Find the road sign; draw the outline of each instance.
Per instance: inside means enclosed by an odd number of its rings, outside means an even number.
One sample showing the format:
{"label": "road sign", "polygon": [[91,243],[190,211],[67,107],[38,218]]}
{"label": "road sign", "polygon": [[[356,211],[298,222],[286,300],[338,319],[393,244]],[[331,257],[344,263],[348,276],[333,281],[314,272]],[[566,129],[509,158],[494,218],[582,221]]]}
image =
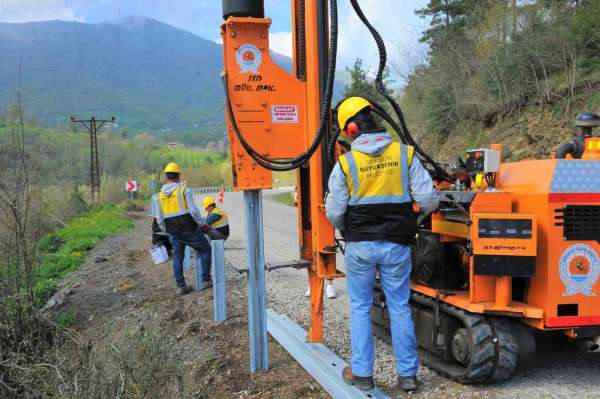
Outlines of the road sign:
{"label": "road sign", "polygon": [[138,181],[135,179],[129,179],[131,180],[127,180],[125,187],[127,192],[131,193],[139,191],[138,190]]}

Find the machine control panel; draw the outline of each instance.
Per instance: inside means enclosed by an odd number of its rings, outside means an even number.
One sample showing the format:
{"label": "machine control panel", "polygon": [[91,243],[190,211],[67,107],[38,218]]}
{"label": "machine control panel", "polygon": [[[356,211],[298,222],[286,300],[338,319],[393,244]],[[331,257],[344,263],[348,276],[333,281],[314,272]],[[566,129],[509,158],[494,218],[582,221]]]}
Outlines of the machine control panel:
{"label": "machine control panel", "polygon": [[500,152],[495,150],[487,149],[476,149],[467,151],[466,166],[467,173],[495,173],[500,171]]}

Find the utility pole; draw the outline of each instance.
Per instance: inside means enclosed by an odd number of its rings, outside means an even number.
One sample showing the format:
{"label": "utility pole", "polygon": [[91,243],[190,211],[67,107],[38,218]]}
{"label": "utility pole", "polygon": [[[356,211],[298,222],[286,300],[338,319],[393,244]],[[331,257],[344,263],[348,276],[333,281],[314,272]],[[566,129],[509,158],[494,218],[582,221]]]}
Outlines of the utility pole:
{"label": "utility pole", "polygon": [[104,124],[108,122],[112,123],[116,120],[114,116],[109,120],[98,120],[93,116],[87,120],[80,120],[73,116],[69,119],[73,123],[81,123],[90,132],[90,180],[91,198],[92,206],[95,206],[99,202],[100,186],[100,178],[98,156],[97,132]]}

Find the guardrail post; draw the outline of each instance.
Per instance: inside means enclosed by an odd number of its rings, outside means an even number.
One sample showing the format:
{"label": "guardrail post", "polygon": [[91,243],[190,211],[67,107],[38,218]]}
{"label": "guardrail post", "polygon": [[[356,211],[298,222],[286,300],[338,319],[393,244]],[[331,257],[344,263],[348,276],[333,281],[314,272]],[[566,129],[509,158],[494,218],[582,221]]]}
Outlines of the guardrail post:
{"label": "guardrail post", "polygon": [[226,285],[225,276],[224,253],[224,240],[211,240],[212,254],[212,259],[213,271],[212,275],[213,283],[213,293],[214,315],[215,321],[224,321],[227,319],[226,304]]}
{"label": "guardrail post", "polygon": [[198,289],[199,288],[202,281],[201,273],[202,271],[201,263],[202,263],[201,257],[200,257],[196,254],[195,254],[197,258],[196,262],[195,271],[194,269],[195,285],[196,289]]}
{"label": "guardrail post", "polygon": [[262,204],[261,190],[249,190],[244,192],[246,239],[248,265],[249,269],[248,276],[248,314],[250,349],[250,368],[252,373],[268,369],[268,350],[266,318],[266,292],[263,225]]}
{"label": "guardrail post", "polygon": [[187,246],[185,248],[184,255],[184,259],[183,263],[184,271],[188,271],[190,269],[192,260],[192,248],[191,248]]}

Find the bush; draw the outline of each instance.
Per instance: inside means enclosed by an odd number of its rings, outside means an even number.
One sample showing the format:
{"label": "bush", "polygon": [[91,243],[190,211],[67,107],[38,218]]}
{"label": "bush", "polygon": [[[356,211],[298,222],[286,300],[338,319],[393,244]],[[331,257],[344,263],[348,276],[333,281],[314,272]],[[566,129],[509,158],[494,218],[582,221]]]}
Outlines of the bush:
{"label": "bush", "polygon": [[58,319],[58,324],[63,327],[68,328],[70,328],[74,326],[76,322],[76,315],[75,311],[71,310],[68,310],[62,313],[61,313]]}

